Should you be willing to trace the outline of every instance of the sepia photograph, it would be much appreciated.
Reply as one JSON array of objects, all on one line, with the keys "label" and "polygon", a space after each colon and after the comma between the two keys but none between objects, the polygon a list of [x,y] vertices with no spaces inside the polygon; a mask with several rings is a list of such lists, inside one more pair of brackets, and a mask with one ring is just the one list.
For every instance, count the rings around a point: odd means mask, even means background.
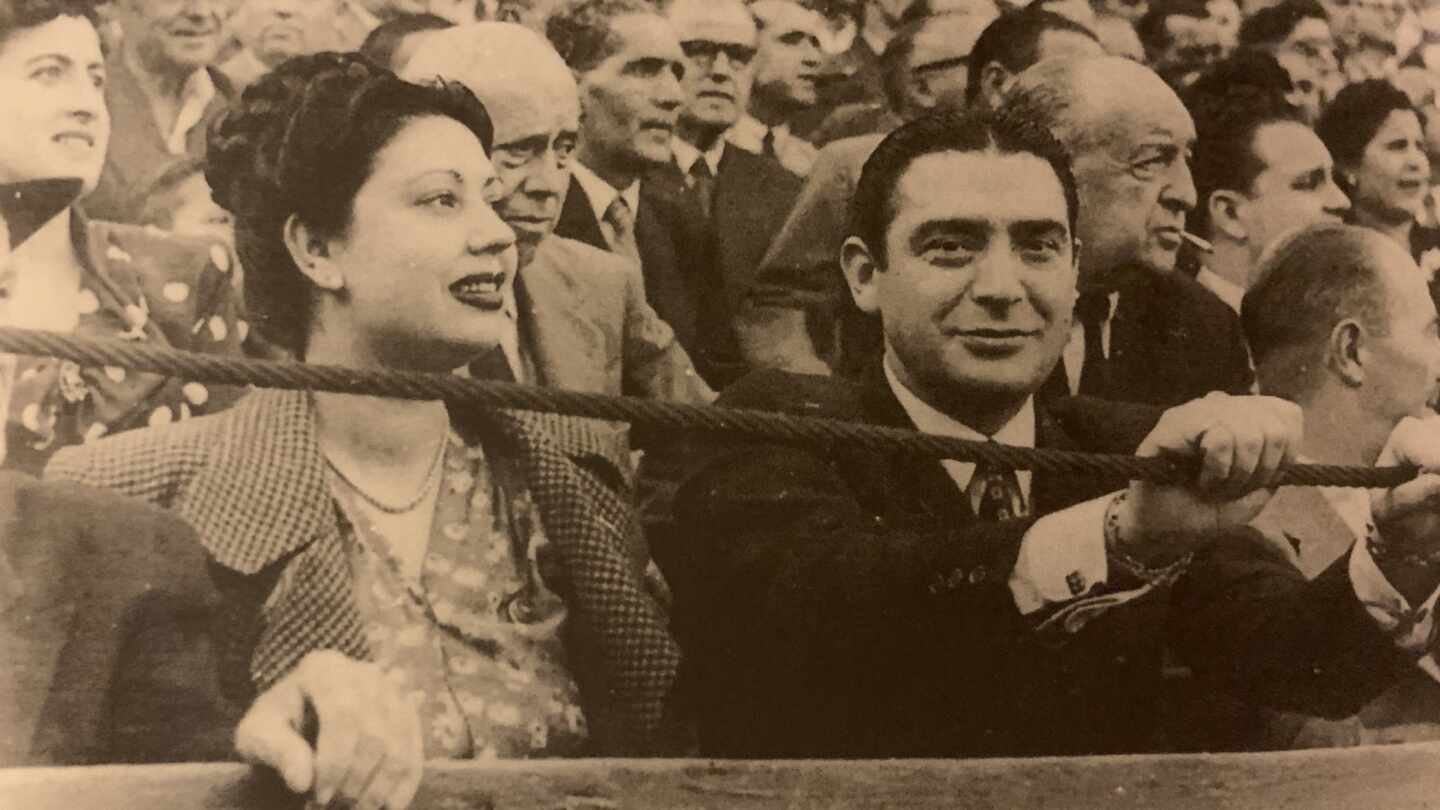
[{"label": "sepia photograph", "polygon": [[0,0],[0,810],[517,810],[925,808],[1436,808],[1440,792],[1440,0]]}]

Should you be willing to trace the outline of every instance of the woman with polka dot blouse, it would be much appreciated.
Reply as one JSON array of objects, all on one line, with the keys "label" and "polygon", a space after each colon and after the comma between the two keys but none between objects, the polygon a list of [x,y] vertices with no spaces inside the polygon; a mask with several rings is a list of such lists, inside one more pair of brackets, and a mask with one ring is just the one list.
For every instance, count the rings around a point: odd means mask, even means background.
[{"label": "woman with polka dot blouse", "polygon": [[[47,223],[11,257],[5,292],[9,299],[7,325],[107,338],[119,338],[208,353],[237,354],[246,328],[233,317],[230,252],[203,240],[182,240],[154,230],[86,220],[74,206]],[[0,98],[5,99],[5,116],[0,121],[0,181],[12,182],[49,177],[79,177],[85,194],[96,187],[111,132],[104,94],[105,68],[92,3],[82,0],[18,0],[0,5]],[[234,399],[234,392],[121,368],[85,368],[53,358],[7,357],[0,359],[0,373],[11,382],[11,395],[0,407],[4,420],[4,466],[37,474],[55,450],[115,432],[176,421],[224,407]]]}]

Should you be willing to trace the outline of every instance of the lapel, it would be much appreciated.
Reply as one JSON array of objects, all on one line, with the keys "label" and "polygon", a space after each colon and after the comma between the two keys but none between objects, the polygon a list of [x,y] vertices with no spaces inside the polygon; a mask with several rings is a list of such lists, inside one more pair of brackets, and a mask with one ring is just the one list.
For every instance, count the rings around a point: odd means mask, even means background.
[{"label": "lapel", "polygon": [[[1036,472],[1031,477],[1031,515],[1037,517],[1048,514],[1073,503],[1072,488],[1067,486],[1065,481],[1052,474]],[[1080,449],[1051,414],[1049,408],[1038,397],[1035,408],[1036,420],[1036,448],[1060,450],[1076,450]]]},{"label": "lapel", "polygon": [[[689,276],[704,272],[699,260],[704,254],[702,230],[697,229],[698,212],[690,213],[685,207],[689,202],[667,181],[650,182],[656,177],[664,177],[664,172],[652,171],[641,181],[641,193],[635,228],[647,298],[652,307],[674,330],[678,342],[692,351],[697,339],[699,302]],[[686,262],[680,262],[680,244],[685,245]]]},{"label": "lapel", "polygon": [[606,339],[594,323],[595,312],[571,272],[584,272],[584,268],[570,266],[559,237],[552,235],[541,241],[530,264],[520,272],[515,288],[521,343],[532,356],[542,386],[588,391],[620,391],[609,381],[619,373],[608,368],[609,358],[605,356]]},{"label": "lapel", "polygon": [[572,175],[556,227],[555,233],[590,245],[608,251],[609,247],[595,215],[591,201],[581,185]]},{"label": "lapel", "polygon": [[250,653],[247,661],[229,661],[233,666],[245,665],[256,690],[263,691],[314,649],[336,649],[358,659],[369,657],[362,621],[355,606],[336,513],[326,482],[309,397],[303,392],[260,389],[241,400],[224,417],[205,463],[199,468],[176,509],[196,530],[213,561],[230,574],[223,578],[235,620],[227,625],[223,649],[236,656]]},{"label": "lapel", "polygon": [[[886,492],[884,511],[907,523],[918,518],[931,525],[944,526],[964,525],[975,519],[966,498],[961,497],[954,480],[939,461],[898,453],[889,456],[885,464],[875,466],[872,473],[883,477],[880,492]],[[917,430],[915,425],[891,389],[879,363],[866,374],[861,393],[862,403],[868,421],[879,425]]]},{"label": "lapel", "polygon": [[1315,578],[1344,553],[1356,540],[1350,529],[1320,489],[1315,487],[1281,487],[1251,524],[1309,579]]}]

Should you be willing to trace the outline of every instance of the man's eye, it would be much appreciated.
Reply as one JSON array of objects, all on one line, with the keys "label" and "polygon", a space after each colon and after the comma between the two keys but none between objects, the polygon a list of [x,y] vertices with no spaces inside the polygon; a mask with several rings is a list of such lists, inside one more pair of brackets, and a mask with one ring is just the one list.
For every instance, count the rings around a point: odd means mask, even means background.
[{"label": "man's eye", "polygon": [[421,201],[421,205],[430,207],[455,208],[459,206],[460,201],[458,195],[447,191],[426,196]]},{"label": "man's eye", "polygon": [[1021,240],[1018,245],[1020,251],[1032,259],[1047,260],[1058,256],[1061,251],[1061,245],[1059,241],[1052,238],[1039,237],[1030,239]]},{"label": "man's eye", "polygon": [[936,262],[951,262],[962,261],[969,258],[971,254],[978,252],[983,249],[983,240],[975,239],[966,239],[962,237],[938,237],[925,242],[922,251],[922,255],[927,261]]}]

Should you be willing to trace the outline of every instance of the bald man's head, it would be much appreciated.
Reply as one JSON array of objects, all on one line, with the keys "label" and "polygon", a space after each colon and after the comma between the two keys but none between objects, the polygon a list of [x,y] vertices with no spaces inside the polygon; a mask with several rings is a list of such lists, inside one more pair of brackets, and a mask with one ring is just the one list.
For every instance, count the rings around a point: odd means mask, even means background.
[{"label": "bald man's head", "polygon": [[491,153],[504,194],[494,207],[516,233],[522,267],[530,262],[538,242],[554,228],[569,180],[569,160],[577,142],[580,112],[577,87],[572,73],[546,39],[524,27],[509,23],[481,22],[429,34],[424,51],[416,54],[404,68],[404,78],[418,82],[441,78],[462,83],[477,95],[488,111],[495,128],[495,146]]},{"label": "bald man's head", "polygon": [[1082,243],[1082,283],[1095,288],[1114,288],[1129,269],[1142,268],[1157,272],[1172,272],[1188,212],[1197,200],[1187,161],[1195,139],[1194,124],[1179,98],[1153,71],[1128,59],[1107,56],[1043,62],[1020,74],[1007,97],[1008,106],[1018,114],[1049,128],[1071,153],[1082,205],[1078,233]]}]

